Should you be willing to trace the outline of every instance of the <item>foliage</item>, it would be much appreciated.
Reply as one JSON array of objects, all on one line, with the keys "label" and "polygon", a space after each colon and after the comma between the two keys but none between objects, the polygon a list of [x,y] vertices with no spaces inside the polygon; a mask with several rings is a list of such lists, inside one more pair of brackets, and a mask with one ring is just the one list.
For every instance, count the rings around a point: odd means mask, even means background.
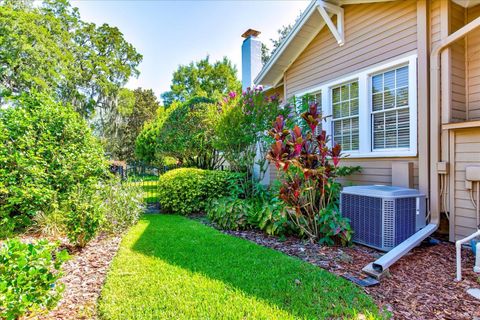
[{"label": "foliage", "polygon": [[105,217],[102,205],[103,199],[98,184],[91,183],[90,185],[77,185],[76,188],[62,204],[62,209],[65,213],[66,219],[66,231],[68,239],[77,246],[84,247],[88,242],[94,238],[103,222]]},{"label": "foliage", "polygon": [[56,97],[58,101],[71,104],[85,117],[91,117],[95,108],[97,112],[97,124],[101,131],[105,122],[105,115],[116,107],[116,98],[120,89],[130,77],[138,75],[137,67],[143,58],[131,44],[125,41],[122,33],[115,27],[104,24],[100,26],[81,20],[78,10],[71,7],[68,0],[45,0],[39,5],[33,5],[31,1],[22,1],[20,6],[17,1],[1,1],[0,15],[0,97],[30,93],[35,91],[46,92]]},{"label": "foliage", "polygon": [[183,165],[206,169],[218,169],[223,163],[223,159],[220,154],[213,146],[214,134],[214,130],[218,117],[218,106],[213,100],[205,98],[194,98],[185,103],[179,104],[175,104],[168,113],[168,115],[160,114],[155,123],[146,127],[137,140],[137,152],[142,160],[150,160],[155,159],[159,162],[166,157],[172,157],[178,159]]},{"label": "foliage", "polygon": [[100,189],[103,200],[102,204],[104,217],[101,229],[109,233],[116,234],[125,230],[129,227],[137,222],[144,208],[141,188],[134,184],[130,183],[124,183],[117,179],[111,179],[111,180],[104,182],[100,185]]},{"label": "foliage", "polygon": [[99,312],[102,319],[309,319],[381,319],[379,312],[373,300],[354,284],[313,265],[288,256],[278,251],[263,247],[240,238],[229,236],[195,221],[174,215],[146,215],[125,236],[114,259],[99,301]]},{"label": "foliage", "polygon": [[153,120],[156,116],[157,110],[160,106],[152,89],[146,89],[138,88],[134,90],[121,89],[119,95],[118,108],[110,113],[110,118],[107,122],[104,135],[106,150],[110,154],[111,158],[121,160],[131,161],[135,160],[135,143],[138,136],[146,123]]},{"label": "foliage", "polygon": [[[284,25],[279,29],[277,31],[277,37],[276,39],[270,38],[270,42],[272,43],[273,48],[271,54],[269,51],[268,47],[264,44],[262,42],[262,63],[265,65],[278,48],[289,34],[293,28],[293,24],[288,24],[290,25]],[[297,18],[297,20],[302,15],[300,14]]]},{"label": "foliage", "polygon": [[352,234],[348,221],[339,214],[337,201],[341,186],[336,180],[341,154],[341,146],[336,144],[332,147],[328,147],[328,138],[324,130],[317,136],[314,131],[323,119],[322,115],[318,112],[316,103],[308,103],[308,109],[301,116],[307,128],[302,130],[296,123],[290,130],[286,126],[286,122],[282,116],[278,116],[273,129],[269,131],[270,136],[275,140],[268,154],[268,159],[284,172],[282,186],[280,190],[280,198],[284,201],[291,219],[301,232],[311,240],[331,244],[337,239],[346,244],[350,242]]},{"label": "foliage", "polygon": [[24,315],[29,315],[45,311],[54,307],[60,298],[63,286],[57,282],[61,275],[60,269],[62,264],[68,257],[67,251],[58,251],[57,245],[51,244],[44,240],[34,243],[27,244],[15,239],[9,239],[0,246],[0,318],[9,320],[17,319]]},{"label": "foliage", "polygon": [[282,114],[286,112],[277,95],[269,96],[259,87],[252,89],[248,89],[240,96],[232,92],[223,100],[223,104],[221,110],[221,116],[215,128],[215,138],[214,145],[217,149],[222,151],[226,159],[233,170],[247,173],[247,178],[252,178],[254,167],[257,166],[262,169],[263,173],[259,174],[260,179],[267,166],[266,159],[262,156],[256,158],[258,148],[260,154],[264,154],[267,146],[264,133],[271,125],[278,114]]},{"label": "foliage", "polygon": [[290,234],[295,233],[296,229],[289,219],[287,212],[283,203],[278,197],[274,196],[272,191],[264,189],[258,186],[253,199],[253,210],[249,213],[248,222],[250,225],[263,231],[269,235],[283,236]]},{"label": "foliage", "polygon": [[216,224],[219,228],[229,230],[240,230],[252,228],[260,229],[270,235],[276,235],[283,236],[294,231],[293,226],[289,220],[282,202],[263,186],[258,184],[253,187],[254,193],[252,197],[246,198],[240,197],[246,193],[236,193],[236,195],[213,200],[207,207],[207,215],[210,220]]},{"label": "foliage", "polygon": [[33,218],[33,224],[29,229],[32,233],[39,234],[46,237],[55,238],[62,236],[66,234],[65,229],[65,217],[64,213],[60,208],[58,202],[54,200],[50,207],[50,211],[46,212],[38,212]]},{"label": "foliage", "polygon": [[106,163],[101,146],[92,133],[86,122],[70,107],[55,102],[44,94],[34,94],[30,96],[20,96],[11,101],[12,107],[0,109],[0,135],[2,143],[0,150],[0,237],[5,237],[14,230],[30,224],[30,220],[39,212],[47,213],[53,210],[50,206],[58,201],[65,200],[76,186],[92,179],[100,179],[108,174]]},{"label": "foliage", "polygon": [[224,171],[217,171],[205,170],[194,168],[181,168],[169,171],[160,177],[159,186],[159,202],[163,211],[176,213],[185,215],[204,211],[208,203],[213,199],[230,195],[237,190],[241,174]]},{"label": "foliage", "polygon": [[207,207],[207,217],[219,227],[219,228],[227,230],[241,230],[246,229],[250,226],[248,222],[248,216],[253,210],[251,201],[248,199],[243,199],[236,197],[224,197],[222,198],[213,200]]},{"label": "foliage", "polygon": [[144,126],[138,135],[135,142],[135,157],[144,163],[152,165],[159,165],[163,164],[164,160],[159,150],[157,143],[157,138],[162,127],[171,112],[175,110],[177,104],[172,104],[169,108],[161,107],[157,109],[156,115],[153,120],[144,124]]},{"label": "foliage", "polygon": [[117,234],[125,230],[136,222],[143,211],[143,198],[142,191],[137,185],[129,183],[123,183],[116,178],[112,178],[77,186],[75,190],[70,194],[69,198],[62,202],[61,209],[65,215],[65,225],[66,233],[70,241],[76,245],[83,247],[101,231],[109,233]]},{"label": "foliage", "polygon": [[168,107],[175,101],[180,102],[186,102],[193,98],[200,97],[209,98],[218,101],[223,96],[232,91],[237,92],[242,87],[236,76],[237,71],[234,65],[225,57],[220,61],[210,63],[208,55],[206,58],[196,62],[192,62],[188,65],[182,65],[174,72],[171,86],[169,91],[162,94],[163,104]]}]

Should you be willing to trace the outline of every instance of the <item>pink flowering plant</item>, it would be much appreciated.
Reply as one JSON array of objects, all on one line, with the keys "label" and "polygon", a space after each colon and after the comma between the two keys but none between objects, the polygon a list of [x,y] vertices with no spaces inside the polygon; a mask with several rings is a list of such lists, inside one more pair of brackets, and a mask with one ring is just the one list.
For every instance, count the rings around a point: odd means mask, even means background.
[{"label": "pink flowering plant", "polygon": [[[285,119],[283,115],[278,115],[272,128],[269,132],[270,137],[274,140],[267,155],[267,159],[274,163],[277,169],[282,172],[279,196],[286,205],[289,217],[301,234],[311,240],[330,245],[340,241],[344,246],[351,241],[352,233],[348,220],[341,216],[338,209],[338,201],[340,189],[340,185],[337,181],[338,176],[344,173],[340,166],[341,152],[341,146],[337,144],[329,146],[329,138],[324,130],[315,135],[316,129],[323,119],[316,103],[309,103],[305,112],[295,119]],[[299,121],[304,123],[294,123]]]},{"label": "pink flowering plant", "polygon": [[252,180],[254,167],[259,168],[259,173],[256,178],[261,179],[264,174],[267,167],[267,162],[265,156],[267,150],[270,142],[266,133],[278,114],[284,114],[286,111],[283,107],[278,95],[268,95],[260,86],[253,89],[249,88],[241,94],[230,92],[223,100],[218,110],[221,114],[220,119],[216,126],[215,133],[216,140],[214,144],[217,149],[222,151],[223,155],[233,170],[247,173],[246,178]]}]

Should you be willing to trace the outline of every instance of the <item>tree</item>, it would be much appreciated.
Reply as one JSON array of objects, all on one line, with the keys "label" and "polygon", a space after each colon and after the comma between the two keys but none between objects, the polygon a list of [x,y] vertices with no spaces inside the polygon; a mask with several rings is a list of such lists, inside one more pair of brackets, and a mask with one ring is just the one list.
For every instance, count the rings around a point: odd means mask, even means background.
[{"label": "tree", "polygon": [[214,100],[206,98],[194,98],[185,103],[181,103],[175,102],[164,114],[160,114],[154,123],[147,126],[142,132],[137,140],[137,153],[141,160],[152,162],[161,162],[164,157],[172,157],[180,161],[185,165],[205,169],[218,169],[223,163],[223,158],[213,145],[216,124],[218,121],[218,105]]},{"label": "tree", "polygon": [[[271,52],[271,53],[266,45],[262,43],[262,64],[266,64],[270,58],[275,52],[282,43],[284,40],[286,38],[293,28],[293,24],[288,24],[290,25],[284,25],[279,29],[277,31],[277,38],[275,39],[271,38],[270,40],[272,44],[273,48]],[[300,14],[297,18],[297,20],[302,15]]]},{"label": "tree", "polygon": [[77,8],[72,8],[67,0],[44,0],[40,6],[32,6],[31,1],[26,0],[20,1],[4,0],[0,4],[0,96],[17,96],[21,94],[35,91],[48,93],[61,102],[73,105],[77,111],[88,119],[97,111],[96,124],[101,127],[104,123],[103,117],[108,110],[114,108],[119,91],[130,77],[138,75],[137,66],[143,58],[132,45],[125,41],[122,34],[117,28],[104,24],[100,26],[82,21]]},{"label": "tree", "polygon": [[135,159],[135,143],[138,136],[142,130],[145,123],[154,119],[157,111],[160,106],[152,89],[146,89],[138,88],[134,90],[124,89],[120,90],[117,109],[111,113],[110,119],[106,128],[105,137],[106,148],[113,158],[123,160],[131,161]]},{"label": "tree", "polygon": [[212,99],[218,100],[229,92],[240,90],[241,85],[236,76],[237,71],[235,67],[226,57],[222,60],[211,64],[208,57],[197,62],[192,62],[188,65],[182,65],[174,72],[171,86],[169,91],[162,94],[163,104],[168,107],[174,101],[185,102],[196,97],[206,97]]},{"label": "tree", "polygon": [[169,115],[176,107],[176,103],[174,103],[167,108],[161,106],[157,110],[156,116],[153,121],[147,122],[144,126],[142,130],[137,137],[135,144],[135,155],[137,159],[144,162],[148,164],[160,165],[163,161],[162,157],[158,149],[157,144],[157,138],[165,120],[167,119]]}]

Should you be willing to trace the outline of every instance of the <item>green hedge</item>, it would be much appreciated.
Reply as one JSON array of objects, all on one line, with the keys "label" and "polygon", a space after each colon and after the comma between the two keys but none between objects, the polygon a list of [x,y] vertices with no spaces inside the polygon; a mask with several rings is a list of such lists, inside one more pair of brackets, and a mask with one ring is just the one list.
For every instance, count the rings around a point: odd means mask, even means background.
[{"label": "green hedge", "polygon": [[159,200],[162,211],[186,215],[192,213],[201,212],[205,211],[206,206],[211,200],[234,194],[238,189],[243,175],[226,171],[219,171],[205,170],[193,168],[180,168],[168,172],[161,176],[159,183]]}]

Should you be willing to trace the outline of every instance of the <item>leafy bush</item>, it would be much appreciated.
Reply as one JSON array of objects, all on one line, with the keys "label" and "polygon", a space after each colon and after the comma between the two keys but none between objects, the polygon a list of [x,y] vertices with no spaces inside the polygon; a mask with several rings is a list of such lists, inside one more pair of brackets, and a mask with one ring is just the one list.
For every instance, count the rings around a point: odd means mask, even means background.
[{"label": "leafy bush", "polygon": [[253,209],[250,213],[248,219],[250,225],[259,229],[270,235],[282,236],[294,233],[295,229],[289,218],[282,201],[278,197],[262,198],[257,197],[254,202]]},{"label": "leafy bush", "polygon": [[67,236],[71,242],[78,246],[83,247],[101,231],[112,233],[122,232],[137,221],[143,209],[143,193],[139,186],[127,183],[123,183],[117,179],[109,179],[99,182],[83,185],[78,185],[75,191],[71,193],[69,198],[62,202],[61,209],[65,215],[65,227]]},{"label": "leafy bush", "polygon": [[39,212],[50,212],[52,203],[66,199],[76,186],[92,179],[99,179],[108,173],[107,166],[101,145],[93,135],[87,123],[70,107],[55,102],[50,98],[44,95],[21,96],[10,102],[12,106],[5,108],[0,108],[0,137],[2,144],[0,151],[0,237],[6,237],[15,229],[29,225],[33,217]]},{"label": "leafy bush", "polygon": [[70,194],[70,197],[62,203],[62,209],[64,210],[65,214],[66,231],[68,239],[77,246],[84,247],[90,240],[94,238],[103,222],[104,218],[103,198],[98,184],[91,183],[90,185],[77,185],[76,190]]},{"label": "leafy bush", "polygon": [[246,199],[240,199],[236,197],[225,197],[211,201],[207,208],[207,215],[210,220],[216,224],[219,228],[227,230],[241,230],[246,229],[250,226],[248,222],[249,216],[253,209],[250,201]]},{"label": "leafy bush", "polygon": [[269,191],[265,189],[262,185],[257,184],[253,186],[254,192],[254,197],[243,199],[237,196],[220,198],[212,201],[207,208],[207,215],[210,220],[216,224],[219,228],[229,230],[239,230],[251,228],[257,228],[265,232],[270,235],[276,235],[283,236],[294,231],[293,226],[289,220],[282,202]]},{"label": "leafy bush", "polygon": [[247,178],[253,175],[254,166],[265,169],[267,168],[265,157],[256,157],[258,151],[264,155],[268,146],[264,132],[270,128],[277,115],[282,114],[288,111],[282,105],[277,95],[269,96],[259,87],[252,89],[248,88],[242,95],[238,95],[232,91],[224,100],[220,108],[220,118],[215,127],[215,136],[214,145],[217,149],[222,151],[226,159],[233,170],[241,172],[247,172]]},{"label": "leafy bush", "polygon": [[121,232],[137,222],[140,215],[144,210],[142,191],[139,186],[131,183],[123,183],[117,179],[112,179],[101,184],[101,190],[103,202],[102,204],[104,217],[101,229],[109,233],[116,233]]},{"label": "leafy bush", "polygon": [[27,244],[15,239],[11,239],[6,241],[0,248],[0,319],[18,319],[20,316],[45,311],[54,307],[60,298],[63,286],[56,282],[61,276],[60,268],[63,263],[68,257],[67,251],[58,251],[57,246],[46,241],[40,241],[36,243]]},{"label": "leafy bush", "polygon": [[182,168],[171,170],[160,177],[159,186],[159,202],[164,212],[173,212],[186,215],[192,213],[201,212],[205,210],[207,204],[213,199],[219,198],[233,194],[238,190],[239,181],[242,177],[242,174],[223,171],[215,171],[192,168]]},{"label": "leafy bush", "polygon": [[344,245],[350,242],[352,234],[348,221],[340,215],[338,208],[338,198],[340,190],[340,185],[336,180],[338,174],[341,155],[341,145],[335,144],[331,149],[328,145],[328,138],[324,130],[316,136],[315,130],[323,119],[317,108],[317,103],[303,102],[308,104],[308,110],[301,115],[305,125],[303,129],[295,123],[295,119],[291,120],[293,128],[287,128],[283,116],[278,116],[273,128],[269,132],[270,136],[275,140],[268,154],[268,159],[272,161],[278,169],[284,171],[282,184],[280,191],[280,197],[284,202],[291,220],[303,235],[314,241],[330,244],[339,239]]}]

